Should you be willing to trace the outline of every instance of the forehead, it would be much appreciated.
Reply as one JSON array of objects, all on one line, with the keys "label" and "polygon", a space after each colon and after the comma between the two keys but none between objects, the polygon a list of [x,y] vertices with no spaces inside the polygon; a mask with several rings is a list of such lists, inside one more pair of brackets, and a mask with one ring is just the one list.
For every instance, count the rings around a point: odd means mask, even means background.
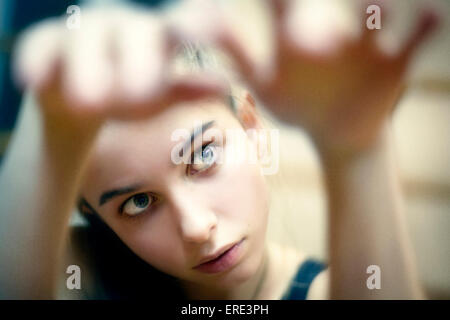
[{"label": "forehead", "polygon": [[215,127],[222,130],[240,126],[238,120],[232,113],[229,107],[220,101],[206,101],[194,103],[176,105],[167,109],[153,117],[139,121],[121,121],[108,122],[101,131],[94,145],[89,161],[83,191],[92,192],[101,188],[118,186],[136,182],[139,177],[145,177],[149,180],[155,180],[160,172],[166,172],[173,167],[170,156],[172,149],[181,140],[171,138],[174,131],[181,129],[191,133],[195,127],[211,120],[215,121]]}]

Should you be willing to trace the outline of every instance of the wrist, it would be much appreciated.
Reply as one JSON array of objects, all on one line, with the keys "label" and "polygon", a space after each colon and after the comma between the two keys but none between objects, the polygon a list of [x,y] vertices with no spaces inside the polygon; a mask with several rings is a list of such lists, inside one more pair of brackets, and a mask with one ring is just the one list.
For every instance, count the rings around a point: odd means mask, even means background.
[{"label": "wrist", "polygon": [[361,135],[356,135],[347,139],[341,139],[335,135],[316,135],[312,134],[311,137],[319,155],[320,159],[324,166],[341,167],[350,164],[358,159],[374,155],[378,153],[385,148],[388,144],[390,132],[390,123],[387,121],[379,127],[379,129],[364,137]]},{"label": "wrist", "polygon": [[54,169],[63,172],[76,170],[82,167],[86,160],[96,137],[103,123],[100,119],[89,118],[89,119],[75,118],[67,115],[55,114],[51,114],[47,113],[41,109],[41,115],[42,135],[47,160],[54,166]]},{"label": "wrist", "polygon": [[47,138],[56,139],[61,139],[68,138],[72,141],[65,141],[68,143],[87,143],[95,137],[104,120],[100,113],[96,113],[94,108],[80,108],[79,106],[71,104],[62,96],[58,90],[54,89],[48,89],[38,93],[34,92],[30,92],[32,101],[38,108],[41,118],[42,125]]}]

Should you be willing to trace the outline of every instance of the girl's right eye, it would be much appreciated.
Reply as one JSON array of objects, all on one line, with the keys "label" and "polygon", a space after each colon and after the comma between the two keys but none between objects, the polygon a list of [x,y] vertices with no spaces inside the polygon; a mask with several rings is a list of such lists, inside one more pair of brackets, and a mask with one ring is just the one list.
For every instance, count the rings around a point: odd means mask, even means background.
[{"label": "girl's right eye", "polygon": [[217,146],[210,142],[204,145],[191,155],[191,165],[188,167],[187,172],[190,175],[192,175],[206,171],[214,166],[219,156],[219,152]]},{"label": "girl's right eye", "polygon": [[130,198],[121,206],[120,211],[121,214],[132,217],[140,215],[156,202],[156,197],[148,193],[142,193],[134,195]]}]

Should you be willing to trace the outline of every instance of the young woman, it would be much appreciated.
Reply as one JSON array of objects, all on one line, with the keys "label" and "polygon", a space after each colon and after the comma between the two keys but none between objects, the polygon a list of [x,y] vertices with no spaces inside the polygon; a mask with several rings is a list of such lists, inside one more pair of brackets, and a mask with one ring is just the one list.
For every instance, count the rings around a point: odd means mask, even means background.
[{"label": "young woman", "polygon": [[[69,231],[68,220],[75,202],[91,225],[86,232],[71,231],[71,238],[89,268],[91,283],[101,284],[102,292],[96,292],[96,285],[85,292],[87,298],[153,297],[150,292],[156,292],[158,298],[181,296],[195,299],[422,298],[403,219],[400,193],[389,142],[389,117],[404,87],[404,75],[413,52],[434,26],[435,16],[425,12],[403,48],[394,54],[386,54],[378,46],[372,30],[364,30],[356,39],[340,33],[324,42],[309,43],[293,38],[295,10],[289,10],[289,2],[270,1],[274,20],[275,41],[272,59],[263,66],[256,63],[222,20],[209,28],[198,28],[188,35],[213,41],[231,56],[250,90],[278,117],[307,129],[321,157],[328,192],[329,212],[329,270],[294,250],[267,243],[265,239],[269,202],[266,182],[258,163],[221,161],[223,155],[237,148],[237,140],[227,139],[226,130],[243,133],[244,150],[250,154],[258,150],[258,140],[247,130],[263,128],[254,101],[248,90],[234,96],[218,75],[204,72],[173,76],[169,70],[171,54],[186,30],[151,13],[128,8],[85,11],[81,30],[68,31],[60,20],[51,20],[28,32],[18,50],[18,75],[30,91],[0,174],[0,240],[11,245],[0,247],[0,267],[1,296],[8,298],[54,298]],[[383,286],[377,290],[368,290],[366,268],[376,264],[382,272]],[[178,149],[172,135],[180,128],[190,132],[181,143],[192,148]],[[177,155],[189,161],[176,164],[173,160],[174,150]],[[202,59],[194,50],[193,59],[202,67]]]}]

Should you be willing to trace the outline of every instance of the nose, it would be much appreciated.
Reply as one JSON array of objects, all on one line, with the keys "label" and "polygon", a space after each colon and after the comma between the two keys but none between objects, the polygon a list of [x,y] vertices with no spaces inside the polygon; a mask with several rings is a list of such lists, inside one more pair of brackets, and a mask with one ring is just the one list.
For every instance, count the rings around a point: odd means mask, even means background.
[{"label": "nose", "polygon": [[172,201],[172,205],[175,218],[178,222],[179,230],[184,241],[192,243],[202,243],[208,241],[217,226],[217,215],[211,210],[199,199],[190,196],[185,192],[179,192],[178,195],[173,196]]}]

